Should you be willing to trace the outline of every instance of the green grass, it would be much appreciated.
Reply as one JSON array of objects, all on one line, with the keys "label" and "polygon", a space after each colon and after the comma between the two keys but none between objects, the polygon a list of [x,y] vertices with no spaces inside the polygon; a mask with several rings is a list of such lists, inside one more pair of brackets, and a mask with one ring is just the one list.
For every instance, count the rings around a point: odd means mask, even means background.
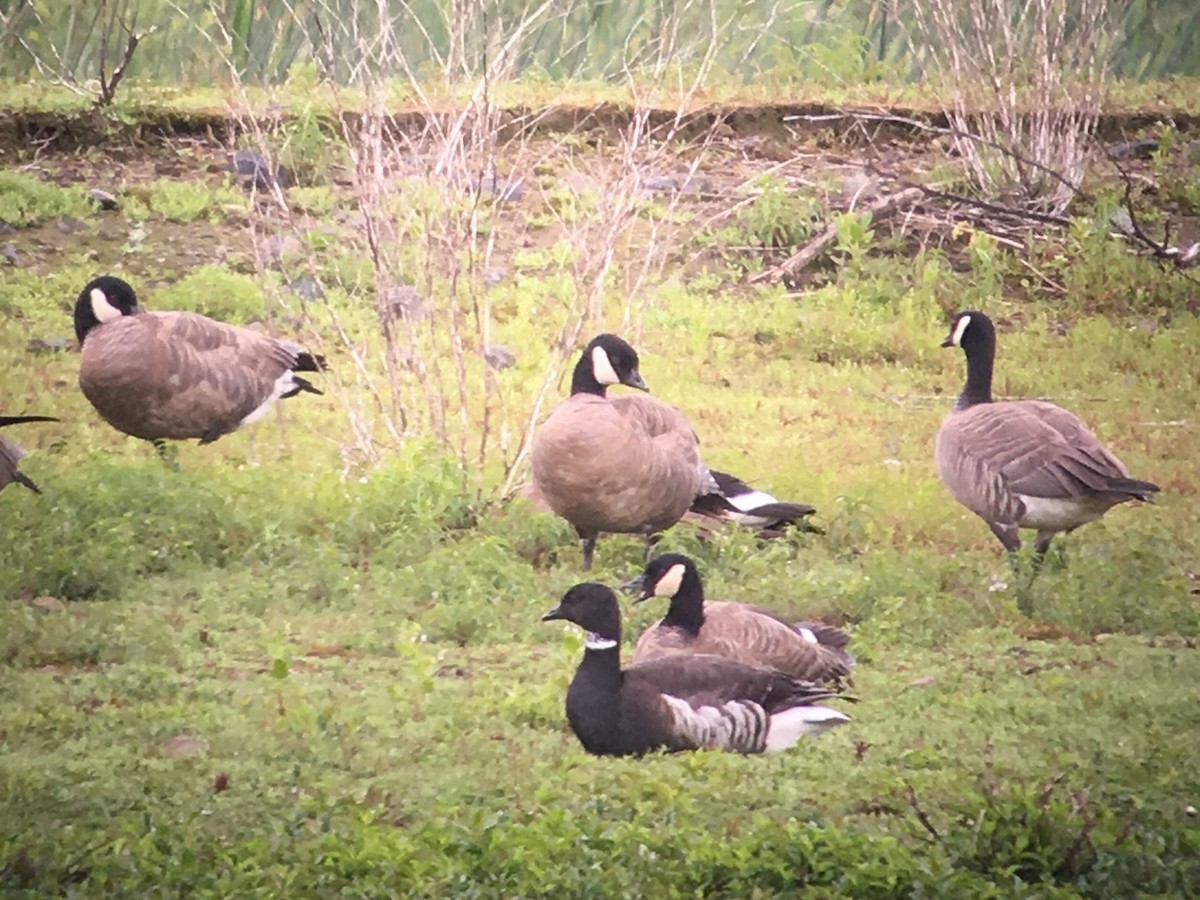
[{"label": "green grass", "polygon": [[[761,544],[745,533],[672,529],[659,546],[696,556],[711,594],[847,623],[858,660],[852,723],[781,756],[746,758],[714,753],[617,761],[587,757],[566,727],[562,696],[583,648],[580,634],[539,618],[579,576],[579,550],[567,526],[516,501],[491,503],[499,464],[463,466],[414,436],[368,467],[356,457],[343,403],[361,399],[350,356],[330,339],[326,396],[291,399],[257,425],[206,447],[180,445],[177,473],[99,420],[76,388],[77,355],[27,353],[28,339],[70,334],[74,294],[97,270],[123,271],[148,307],[190,309],[321,340],[334,316],[372,368],[381,363],[361,240],[338,218],[345,196],[324,185],[301,198],[316,222],[302,252],[324,278],[329,299],[298,326],[279,292],[293,270],[260,272],[240,217],[85,218],[90,230],[67,240],[44,224],[12,236],[33,262],[0,280],[0,413],[51,412],[63,421],[11,429],[42,497],[11,486],[0,501],[0,887],[25,896],[564,896],[1065,897],[1190,896],[1200,881],[1200,831],[1188,809],[1200,794],[1196,565],[1200,547],[1195,456],[1200,333],[1188,285],[1080,230],[1058,247],[1075,293],[1048,298],[1018,283],[1020,266],[982,240],[943,252],[898,253],[881,231],[847,219],[833,268],[799,294],[740,285],[732,258],[647,285],[636,343],[651,390],[690,416],[710,465],[738,473],[781,497],[814,503],[822,531]],[[983,307],[999,321],[998,394],[1050,397],[1081,414],[1136,474],[1164,487],[1156,505],[1120,508],[1065,539],[1031,588],[1018,586],[987,527],[951,502],[932,471],[932,438],[964,375],[961,353],[939,349],[948,310]],[[517,366],[499,373],[496,414],[515,424],[533,400],[571,289],[578,246],[563,237],[535,197],[490,216],[506,277],[489,293],[491,338],[516,350]],[[638,571],[641,541],[604,537],[591,578],[615,584]],[[629,249],[623,247],[603,326],[618,327]],[[627,642],[662,610],[628,607]],[[765,238],[775,233],[770,208],[749,223]],[[419,274],[421,233],[405,233]],[[482,363],[469,361],[470,385],[480,384]],[[444,301],[445,281],[420,285]],[[187,210],[210,196],[186,191]]]}]

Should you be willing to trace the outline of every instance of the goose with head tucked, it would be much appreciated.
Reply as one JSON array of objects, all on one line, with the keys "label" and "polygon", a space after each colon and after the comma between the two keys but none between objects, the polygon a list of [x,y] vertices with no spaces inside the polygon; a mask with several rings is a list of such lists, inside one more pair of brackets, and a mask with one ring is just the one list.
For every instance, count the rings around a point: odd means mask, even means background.
[{"label": "goose with head tucked", "polygon": [[[812,505],[780,501],[767,492],[755,488],[732,474],[712,469],[710,473],[717,487],[717,491],[701,494],[693,503],[689,512],[703,518],[735,523],[743,527],[755,529],[761,538],[779,537],[786,527],[799,525],[816,511]],[[807,529],[818,530],[806,523]]]},{"label": "goose with head tucked", "polygon": [[195,438],[204,445],[261,418],[278,399],[291,397],[301,392],[322,393],[297,372],[319,372],[325,361],[294,343],[189,312],[144,312],[128,282],[106,275],[88,283],[78,297],[74,312],[75,331],[81,346],[80,388],[97,412],[118,431],[156,443],[161,453],[164,441]]},{"label": "goose with head tucked", "polygon": [[1039,565],[1055,534],[1067,533],[1104,515],[1113,506],[1130,501],[1149,501],[1161,488],[1150,482],[1131,478],[1124,464],[1113,455],[1076,415],[1052,403],[1039,400],[993,401],[992,388],[996,338],[993,322],[981,311],[957,313],[942,347],[961,347],[967,360],[967,376],[964,388],[939,429],[934,456],[940,478],[958,502],[984,520],[1008,552],[1014,555],[1021,545],[1019,528],[1036,530],[1034,568]]},{"label": "goose with head tucked", "polygon": [[849,720],[844,713],[817,704],[836,696],[837,692],[772,670],[752,667],[721,657],[699,655],[664,658],[622,669],[620,663],[620,612],[615,594],[603,584],[583,583],[571,588],[543,620],[567,620],[586,631],[586,650],[567,692],[566,709],[570,726],[586,751],[596,755],[638,755],[657,750],[674,751],[714,749],[748,754],[788,749],[806,735],[815,735]]},{"label": "goose with head tucked", "polygon": [[[30,479],[18,470],[18,462],[26,454],[17,446],[0,437],[0,490],[12,483],[18,483],[35,493],[41,493],[40,488]],[[27,416],[0,416],[0,427],[33,422],[53,422],[58,420],[52,417],[35,415]]]},{"label": "goose with head tucked", "polygon": [[637,603],[656,597],[670,598],[666,617],[643,632],[636,643],[634,664],[667,657],[695,654],[712,654],[750,665],[773,668],[799,679],[837,685],[848,679],[855,660],[844,650],[850,638],[843,630],[819,623],[803,622],[792,624],[762,606],[734,602],[706,600],[695,561],[681,554],[669,553],[652,560],[635,583],[641,588]]},{"label": "goose with head tucked", "polygon": [[639,534],[648,539],[678,522],[699,495],[717,489],[714,480],[700,460],[697,437],[688,421],[677,409],[648,396],[607,397],[608,387],[619,384],[648,391],[638,370],[639,356],[629,344],[613,334],[600,334],[588,344],[574,368],[570,397],[560,403],[534,435],[531,456],[533,490],[553,511],[573,526],[582,542],[584,572],[591,567],[596,539],[601,532]]}]

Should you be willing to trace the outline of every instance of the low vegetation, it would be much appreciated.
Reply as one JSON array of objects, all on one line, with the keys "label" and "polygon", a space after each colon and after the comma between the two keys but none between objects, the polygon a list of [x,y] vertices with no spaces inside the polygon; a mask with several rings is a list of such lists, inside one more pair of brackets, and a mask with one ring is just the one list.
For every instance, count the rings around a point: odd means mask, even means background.
[{"label": "low vegetation", "polygon": [[[532,135],[490,148],[491,173],[469,152],[440,171],[423,164],[442,143],[400,153],[319,117],[244,136],[288,165],[300,181],[279,195],[226,172],[227,147],[195,140],[84,153],[15,151],[0,178],[7,264],[0,286],[0,413],[52,413],[63,421],[12,429],[41,497],[13,486],[0,495],[0,887],[30,896],[562,896],[1067,897],[1188,896],[1200,881],[1198,803],[1200,486],[1195,460],[1200,331],[1193,280],[1129,249],[1105,224],[1124,194],[1113,174],[1070,208],[1071,227],[1007,243],[980,229],[882,222],[838,199],[861,183],[825,132],[799,143],[775,133],[632,142],[636,130]],[[699,754],[625,761],[587,757],[566,728],[562,695],[583,647],[578,632],[539,619],[578,577],[579,549],[569,528],[519,498],[527,425],[563,394],[563,371],[590,330],[619,329],[639,350],[652,392],[688,412],[708,461],[786,498],[815,504],[819,528],[762,544],[744,532],[673,528],[659,546],[695,556],[711,592],[847,625],[858,661],[852,723],[779,757]],[[69,312],[79,288],[98,272],[122,274],[149,308],[188,309],[302,338],[329,355],[325,397],[285,403],[258,425],[205,447],[180,446],[177,472],[99,420],[76,388]],[[939,348],[950,311],[983,307],[999,324],[998,394],[1049,397],[1084,417],[1134,472],[1163,486],[1156,505],[1122,508],[1062,540],[1033,584],[1015,577],[983,524],[952,503],[932,470],[932,436],[963,380],[962,354]],[[1168,215],[1193,231],[1198,167],[1178,134],[1146,165],[1145,176],[1173,186]],[[838,231],[828,253],[785,286],[751,281],[832,222]],[[592,577],[614,585],[639,571],[642,542],[612,536],[600,542]],[[915,179],[946,163],[941,152],[918,140],[890,147]],[[357,175],[379,162],[387,187],[369,196]],[[93,185],[113,192],[121,207],[102,212],[85,195]],[[631,634],[654,615],[641,607],[626,614]]]}]

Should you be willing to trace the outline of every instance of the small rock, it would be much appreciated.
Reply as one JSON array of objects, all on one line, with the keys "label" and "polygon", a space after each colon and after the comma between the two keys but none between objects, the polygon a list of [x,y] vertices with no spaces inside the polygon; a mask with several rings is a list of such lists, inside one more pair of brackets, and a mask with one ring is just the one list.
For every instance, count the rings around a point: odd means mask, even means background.
[{"label": "small rock", "polygon": [[77,342],[73,339],[63,338],[31,338],[27,343],[26,351],[33,354],[57,353],[69,351],[75,348]]},{"label": "small rock", "polygon": [[1111,231],[1115,234],[1128,237],[1135,236],[1135,231],[1133,221],[1128,211],[1122,207],[1113,211],[1109,218],[1109,223]]},{"label": "small rock", "polygon": [[307,301],[312,301],[321,299],[325,297],[324,291],[316,281],[306,277],[294,280],[287,285],[289,291],[302,300]]},{"label": "small rock", "polygon": [[263,243],[262,248],[264,256],[269,260],[277,260],[286,254],[300,251],[303,247],[303,243],[292,234],[275,234],[266,239]]},{"label": "small rock", "polygon": [[494,287],[500,283],[506,275],[506,271],[501,268],[493,268],[486,271],[484,278],[484,285],[489,288]]},{"label": "small rock", "polygon": [[1114,159],[1149,159],[1158,148],[1160,143],[1158,139],[1142,139],[1138,140],[1121,142],[1110,145],[1107,149],[1109,156]]},{"label": "small rock", "polygon": [[423,318],[429,314],[423,299],[413,285],[398,285],[389,288],[385,288],[377,302],[377,311],[381,318],[387,322],[402,319],[406,321],[411,321]]},{"label": "small rock", "polygon": [[927,675],[916,678],[909,683],[910,687],[924,688],[932,686],[936,683],[936,676],[931,675]]},{"label": "small rock", "polygon": [[484,357],[487,362],[493,369],[502,370],[514,366],[516,362],[515,354],[503,345],[496,343],[492,343],[487,345],[484,351]]},{"label": "small rock", "polygon": [[40,596],[29,601],[31,606],[38,609],[44,613],[61,613],[66,611],[67,607],[65,602],[58,598],[51,596]]},{"label": "small rock", "polygon": [[282,187],[290,183],[289,173],[281,166],[272,167],[269,162],[256,152],[251,150],[240,150],[233,153],[227,169],[258,189],[269,189],[277,183]]},{"label": "small rock", "polygon": [[20,266],[20,258],[15,246],[11,243],[5,243],[0,249],[0,254],[9,265],[16,266]]},{"label": "small rock", "polygon": [[56,221],[57,227],[63,232],[67,234],[78,234],[89,229],[86,223],[76,218],[68,216],[60,216]]},{"label": "small rock", "polygon": [[523,197],[523,191],[520,180],[508,181],[499,178],[495,173],[471,180],[470,191],[495,197],[500,202],[517,202]]},{"label": "small rock", "polygon": [[647,176],[639,180],[639,193],[644,196],[660,193],[689,193],[694,194],[709,193],[713,191],[712,184],[708,179],[697,176],[684,175],[682,176]]},{"label": "small rock", "polygon": [[175,758],[202,756],[206,754],[208,749],[208,743],[201,738],[190,735],[181,734],[162,741],[161,748],[164,756]]},{"label": "small rock", "polygon": [[87,191],[86,196],[96,204],[99,210],[104,211],[109,211],[118,209],[119,205],[117,198],[113,194],[98,188],[92,188]]}]

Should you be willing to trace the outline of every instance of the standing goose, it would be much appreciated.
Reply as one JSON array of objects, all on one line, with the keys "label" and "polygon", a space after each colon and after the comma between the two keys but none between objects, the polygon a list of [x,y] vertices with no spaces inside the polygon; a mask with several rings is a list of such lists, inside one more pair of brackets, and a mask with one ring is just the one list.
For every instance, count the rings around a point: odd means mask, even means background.
[{"label": "standing goose", "polygon": [[705,517],[734,522],[742,526],[757,529],[761,537],[777,537],[786,526],[799,524],[802,519],[815,513],[815,508],[806,504],[783,502],[763,491],[756,489],[733,475],[716,470],[709,470],[719,491],[702,494],[692,504],[690,512]]},{"label": "standing goose", "polygon": [[617,384],[648,390],[638,370],[638,355],[622,338],[602,333],[588,344],[574,369],[570,396],[555,409],[534,435],[531,457],[533,489],[555,513],[573,525],[582,542],[583,571],[589,570],[599,532],[642,534],[647,539],[680,521],[698,495],[718,489],[698,456],[698,440],[686,418],[673,407],[647,396],[606,397],[607,387]]},{"label": "standing goose", "polygon": [[1039,565],[1055,533],[1070,531],[1105,514],[1112,506],[1132,500],[1147,501],[1161,489],[1153,483],[1130,478],[1126,468],[1075,415],[1052,403],[1036,400],[992,401],[992,382],[996,343],[994,324],[983,312],[966,311],[956,315],[942,347],[961,346],[967,361],[967,378],[962,392],[937,434],[935,458],[940,478],[958,502],[983,519],[1011,555],[1020,548],[1019,528],[1036,529],[1035,565]]},{"label": "standing goose", "polygon": [[763,607],[732,602],[706,601],[697,569],[692,559],[675,553],[663,555],[651,561],[640,578],[641,592],[635,603],[654,597],[670,597],[668,612],[662,620],[646,629],[638,639],[634,656],[634,664],[676,655],[711,654],[747,664],[775,669],[802,680],[836,684],[849,677],[854,660],[843,650],[850,637],[838,628],[804,622],[793,626]]},{"label": "standing goose", "polygon": [[324,360],[295,344],[189,312],[143,312],[131,287],[119,278],[104,276],[91,281],[79,295],[74,312],[75,331],[81,346],[80,388],[98,413],[117,430],[155,443],[161,451],[164,440],[198,438],[203,445],[261,418],[276,400],[302,392],[323,393],[295,372],[319,372]]},{"label": "standing goose", "polygon": [[[18,470],[18,462],[25,454],[19,447],[0,438],[0,490],[12,483],[19,483],[35,493],[41,493],[40,488],[30,479]],[[0,427],[32,422],[50,422],[59,420],[52,417],[32,415],[34,416],[0,416]]]},{"label": "standing goose", "polygon": [[804,735],[820,733],[849,719],[844,713],[814,704],[837,693],[768,669],[756,668],[718,657],[698,655],[666,658],[621,669],[619,654],[620,616],[615,594],[602,584],[584,583],[571,588],[543,620],[563,619],[581,626],[587,634],[585,655],[567,691],[566,708],[569,724],[586,751],[596,755],[637,755],[660,749],[671,751],[715,749],[746,753],[783,750],[795,744]]}]

